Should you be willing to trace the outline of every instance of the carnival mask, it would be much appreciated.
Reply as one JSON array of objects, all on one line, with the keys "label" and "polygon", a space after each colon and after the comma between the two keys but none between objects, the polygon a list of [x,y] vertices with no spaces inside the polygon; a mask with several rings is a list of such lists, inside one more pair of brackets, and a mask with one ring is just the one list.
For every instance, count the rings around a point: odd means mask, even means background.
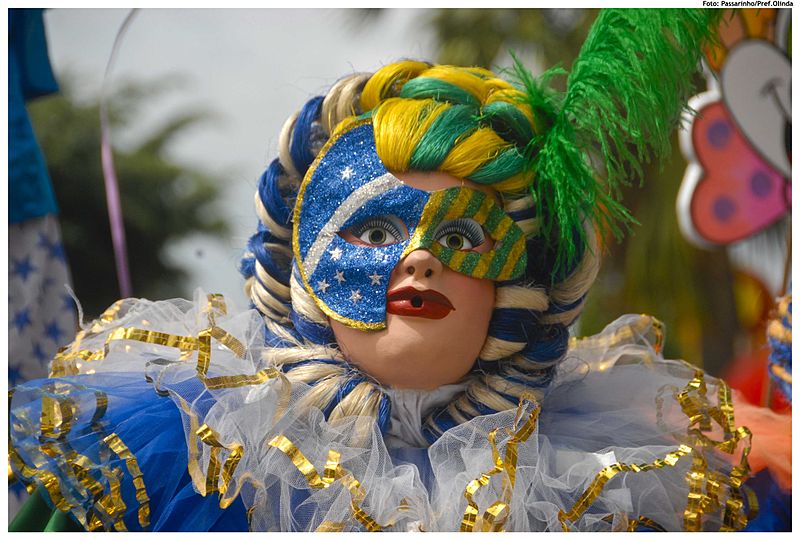
[{"label": "carnival mask", "polygon": [[[407,186],[387,170],[376,153],[372,121],[365,120],[333,137],[323,149],[307,173],[300,187],[294,213],[293,249],[302,283],[321,310],[335,320],[354,328],[374,330],[385,328],[387,286],[392,271],[402,258],[417,249],[426,249],[450,269],[477,279],[509,280],[518,277],[526,266],[525,235],[490,194],[464,186],[429,192]],[[494,242],[490,251],[482,253],[470,250],[484,242],[487,234]]]}]

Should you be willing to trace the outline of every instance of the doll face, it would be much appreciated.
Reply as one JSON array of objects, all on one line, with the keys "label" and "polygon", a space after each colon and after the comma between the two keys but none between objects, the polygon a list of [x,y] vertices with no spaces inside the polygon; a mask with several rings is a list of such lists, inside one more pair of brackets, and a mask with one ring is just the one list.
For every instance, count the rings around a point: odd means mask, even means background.
[{"label": "doll face", "polygon": [[[419,248],[405,255],[393,269],[388,282],[386,329],[374,331],[359,330],[331,319],[331,325],[340,348],[350,362],[385,385],[400,388],[431,389],[460,380],[472,367],[485,340],[494,305],[494,285],[493,280],[474,278],[453,270],[444,264],[428,249]],[[430,192],[464,185],[493,197],[489,189],[444,174],[411,172],[396,175],[407,185]],[[490,253],[494,242],[487,234],[479,244],[480,236],[466,229],[462,232],[454,230],[442,236],[445,243],[478,254]],[[381,240],[392,232],[390,226],[383,230],[377,222],[371,230],[351,230],[342,235],[347,242],[365,244]]]},{"label": "doll face", "polygon": [[350,361],[386,385],[407,388],[430,389],[459,380],[473,365],[484,342],[494,303],[494,282],[518,277],[526,266],[525,235],[502,208],[492,190],[464,180],[438,173],[393,174],[387,170],[375,151],[374,131],[368,118],[335,135],[320,152],[300,186],[294,212],[292,240],[297,276],[317,306],[329,317],[338,343]]}]

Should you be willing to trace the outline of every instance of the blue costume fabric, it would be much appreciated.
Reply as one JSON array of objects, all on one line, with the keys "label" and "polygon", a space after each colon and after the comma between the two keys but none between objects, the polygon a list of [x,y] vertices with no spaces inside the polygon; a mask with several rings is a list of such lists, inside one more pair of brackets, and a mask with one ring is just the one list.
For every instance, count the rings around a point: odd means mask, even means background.
[{"label": "blue costume fabric", "polygon": [[[626,526],[627,517],[647,516],[637,529],[683,529],[691,467],[722,475],[720,507],[703,513],[702,531],[720,529],[729,491],[724,480],[735,464],[709,448],[698,463],[678,444],[697,445],[691,435],[700,429],[676,400],[683,391],[712,425],[722,419],[712,412],[721,383],[708,376],[699,387],[689,383],[699,372],[685,363],[662,359],[648,343],[650,318],[624,315],[599,335],[572,345],[552,384],[540,398],[512,410],[476,417],[447,431],[428,448],[388,447],[374,423],[364,439],[354,417],[328,423],[321,411],[300,406],[311,387],[287,381],[263,362],[262,320],[258,312],[220,309],[220,302],[198,292],[194,302],[123,300],[83,330],[76,342],[53,360],[53,378],[28,382],[15,388],[10,407],[10,466],[19,479],[48,488],[49,501],[87,528],[138,531],[290,531],[387,529],[405,531],[457,531],[465,511],[465,488],[502,460],[508,462],[512,436],[516,439],[515,489],[506,492],[507,476],[490,474],[474,497],[481,513],[495,500],[508,502],[507,531],[561,531],[563,512],[574,507],[599,473],[613,464],[660,464],[657,468],[625,472],[611,479],[588,508],[565,524],[578,531],[612,531]],[[782,493],[767,475],[762,474],[745,483],[755,491],[763,510],[747,524],[748,530],[785,530],[790,527],[789,495]]]},{"label": "blue costume fabric", "polygon": [[9,43],[8,47],[9,77],[8,127],[9,173],[9,223],[15,223],[57,212],[56,201],[44,159],[35,137],[25,104],[27,100],[57,92],[58,88],[50,66],[41,9],[10,9],[8,14],[9,20]]}]

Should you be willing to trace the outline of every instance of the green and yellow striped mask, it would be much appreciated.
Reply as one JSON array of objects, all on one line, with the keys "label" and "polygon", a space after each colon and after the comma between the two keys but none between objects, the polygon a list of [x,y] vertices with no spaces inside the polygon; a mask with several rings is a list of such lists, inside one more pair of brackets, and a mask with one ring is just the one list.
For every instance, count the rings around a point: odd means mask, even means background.
[{"label": "green and yellow striped mask", "polygon": [[[427,249],[444,264],[453,270],[474,278],[502,281],[520,277],[526,264],[525,238],[522,231],[491,196],[481,191],[463,186],[432,192],[410,241],[403,252],[402,258],[417,249]],[[456,239],[464,235],[458,231],[459,227],[469,226],[469,220],[480,225],[494,242],[490,251],[483,253],[466,250],[450,242],[450,238]]]}]

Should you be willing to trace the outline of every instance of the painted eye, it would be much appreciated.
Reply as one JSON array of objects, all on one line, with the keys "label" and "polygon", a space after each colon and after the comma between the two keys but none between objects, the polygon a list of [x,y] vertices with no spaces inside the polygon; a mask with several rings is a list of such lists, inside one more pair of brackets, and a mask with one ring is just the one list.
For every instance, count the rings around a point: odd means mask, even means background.
[{"label": "painted eye", "polygon": [[459,218],[461,219],[452,220],[441,223],[437,228],[434,234],[434,238],[443,246],[455,250],[471,250],[481,245],[485,242],[485,235],[480,224],[474,220],[467,218]]},{"label": "painted eye", "polygon": [[384,246],[398,243],[406,239],[405,228],[399,219],[393,216],[379,216],[367,219],[363,222],[352,227],[347,233],[350,233],[345,238],[352,236],[359,244],[364,244],[370,246]]}]

